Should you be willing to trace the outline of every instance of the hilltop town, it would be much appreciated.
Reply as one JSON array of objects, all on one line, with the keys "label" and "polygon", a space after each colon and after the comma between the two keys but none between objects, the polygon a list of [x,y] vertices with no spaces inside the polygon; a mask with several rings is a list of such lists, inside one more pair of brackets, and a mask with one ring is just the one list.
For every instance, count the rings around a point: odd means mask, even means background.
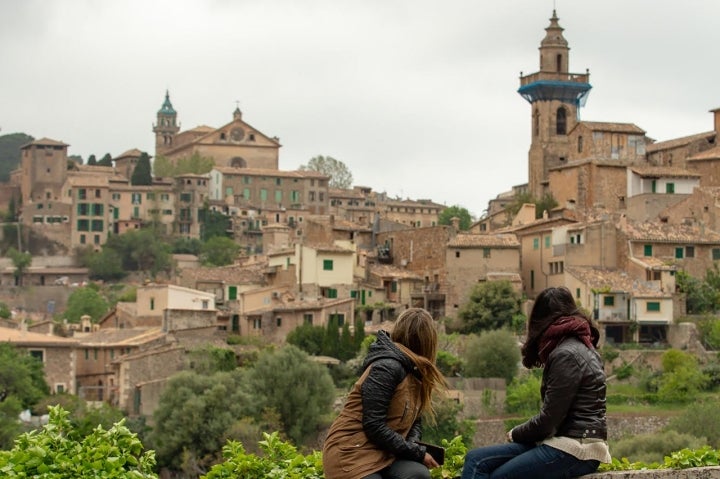
[{"label": "hilltop town", "polygon": [[[578,113],[591,90],[589,73],[571,73],[568,42],[554,12],[540,46],[539,71],[521,77],[518,93],[529,103],[532,126],[528,159],[528,182],[498,194],[488,205],[487,214],[463,230],[458,220],[439,224],[445,206],[430,199],[394,199],[367,186],[331,188],[331,176],[312,170],[279,170],[280,142],[248,123],[238,107],[223,126],[180,130],[180,114],[166,92],[152,130],[156,140],[153,157],[174,166],[192,157],[213,159],[210,172],[155,176],[145,185],[133,181],[136,171],[150,156],[134,147],[115,157],[109,166],[79,164],[69,159],[69,144],[45,137],[22,146],[20,166],[0,189],[0,210],[16,210],[17,250],[32,252],[32,262],[18,274],[17,266],[5,257],[0,274],[2,298],[16,313],[0,327],[0,341],[9,341],[43,360],[51,392],[73,392],[87,399],[106,401],[132,414],[151,416],[167,378],[182,369],[184,352],[200,343],[227,345],[228,336],[259,338],[281,345],[289,333],[300,325],[353,324],[359,318],[370,331],[409,307],[424,307],[438,320],[455,318],[477,283],[507,281],[530,301],[545,287],[566,285],[601,326],[602,341],[614,343],[666,343],[687,347],[689,334],[675,321],[686,313],[685,299],[675,284],[678,271],[700,278],[720,259],[720,146],[720,109],[711,110],[711,130],[658,143],[635,123],[580,121]],[[74,286],[90,282],[90,270],[78,264],[77,250],[101,251],[110,238],[150,227],[169,238],[202,240],[206,217],[212,213],[227,218],[227,235],[243,249],[231,266],[204,267],[196,255],[176,254],[171,274],[139,278],[135,301],[121,301],[99,318],[84,317],[70,335],[58,336],[52,316],[63,309]],[[552,198],[554,207],[540,210],[536,200]]]}]

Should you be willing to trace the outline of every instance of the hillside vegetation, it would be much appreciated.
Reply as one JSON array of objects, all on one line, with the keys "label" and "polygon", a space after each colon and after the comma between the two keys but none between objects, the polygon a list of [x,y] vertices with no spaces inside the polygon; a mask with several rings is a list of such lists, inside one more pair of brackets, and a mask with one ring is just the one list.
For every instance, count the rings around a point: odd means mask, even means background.
[{"label": "hillside vegetation", "polygon": [[13,133],[0,136],[0,182],[7,182],[11,171],[17,168],[20,162],[20,147],[34,140],[34,138],[24,133]]}]

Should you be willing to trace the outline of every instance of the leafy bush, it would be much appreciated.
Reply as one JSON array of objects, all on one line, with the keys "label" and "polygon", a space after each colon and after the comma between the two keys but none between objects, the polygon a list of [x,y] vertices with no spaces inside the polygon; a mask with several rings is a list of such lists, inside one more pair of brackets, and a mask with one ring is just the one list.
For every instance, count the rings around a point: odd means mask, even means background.
[{"label": "leafy bush", "polygon": [[463,406],[452,398],[444,397],[434,402],[434,407],[436,415],[436,419],[434,423],[428,420],[423,420],[423,440],[435,444],[441,444],[442,440],[459,435],[463,443],[467,446],[472,445],[475,432],[475,425],[474,421],[459,418]]},{"label": "leafy bush", "polygon": [[611,449],[614,456],[631,459],[633,461],[639,461],[647,463],[658,463],[662,462],[665,456],[669,455],[673,452],[685,448],[699,448],[705,445],[705,440],[688,434],[683,434],[673,430],[657,433],[642,434],[622,439],[612,444]]},{"label": "leafy bush", "polygon": [[436,363],[441,372],[448,377],[454,377],[463,371],[463,363],[461,359],[449,352],[440,349],[437,354]]},{"label": "leafy bush", "polygon": [[613,371],[614,374],[618,380],[622,380],[627,379],[633,375],[634,370],[632,365],[624,361],[620,366],[616,367]]},{"label": "leafy bush", "polygon": [[153,472],[155,461],[154,451],[143,452],[143,446],[135,434],[125,427],[122,420],[107,430],[99,426],[88,435],[83,437],[74,430],[68,418],[68,412],[58,406],[50,409],[49,422],[42,430],[25,433],[18,437],[13,448],[9,451],[0,451],[0,476],[10,479],[15,478],[40,477],[47,479],[59,479],[89,477],[98,479],[121,478],[129,478],[140,479],[157,477]]},{"label": "leafy bush", "polygon": [[541,378],[541,370],[533,370],[531,373],[521,378],[516,378],[509,384],[507,388],[505,410],[509,413],[529,415],[536,414],[540,409],[542,403],[540,394]]},{"label": "leafy bush", "polygon": [[503,378],[509,383],[517,373],[520,354],[516,338],[511,332],[504,329],[483,332],[479,337],[475,336],[471,337],[467,343],[464,356],[464,374],[468,377],[496,377]]},{"label": "leafy bush", "polygon": [[[263,433],[264,440],[259,442],[262,455],[249,454],[241,443],[236,441],[229,441],[223,448],[224,461],[213,466],[206,475],[201,476],[201,479],[264,479],[270,477],[281,478],[324,479],[321,451],[314,451],[307,455],[299,454],[295,446],[280,439],[276,431],[271,434]],[[459,435],[450,441],[443,439],[440,443],[445,449],[445,465],[431,470],[431,479],[438,479],[460,477],[467,449]]]},{"label": "leafy bush", "polygon": [[708,444],[716,448],[720,448],[720,414],[718,414],[718,406],[715,401],[711,400],[706,402],[700,402],[690,407],[685,409],[683,413],[675,417],[669,422],[668,429],[698,437],[703,437],[707,439]]}]

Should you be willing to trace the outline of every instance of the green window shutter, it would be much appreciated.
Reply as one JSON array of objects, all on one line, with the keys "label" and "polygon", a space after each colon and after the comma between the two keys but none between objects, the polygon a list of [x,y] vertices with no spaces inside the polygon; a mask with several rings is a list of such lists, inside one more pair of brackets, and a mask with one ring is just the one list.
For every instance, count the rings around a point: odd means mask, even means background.
[{"label": "green window shutter", "polygon": [[682,259],[684,256],[684,251],[682,247],[679,247],[675,248],[675,258],[678,259]]},{"label": "green window shutter", "polygon": [[229,286],[228,291],[228,299],[231,300],[236,300],[237,298],[237,287],[235,286]]},{"label": "green window shutter", "polygon": [[646,308],[647,312],[660,312],[661,308],[660,307],[660,302],[647,302],[646,304]]},{"label": "green window shutter", "polygon": [[720,248],[713,248],[712,251],[712,259],[716,261],[719,260],[720,260]]},{"label": "green window shutter", "polygon": [[614,296],[604,296],[603,298],[603,302],[604,306],[614,306]]},{"label": "green window shutter", "polygon": [[396,293],[398,288],[398,283],[395,281],[394,280],[391,284],[391,292]]},{"label": "green window shutter", "polygon": [[351,290],[350,293],[350,297],[353,298],[357,298],[357,291],[355,290]]},{"label": "green window shutter", "polygon": [[669,194],[674,194],[675,192],[674,183],[667,183],[666,186],[666,193]]},{"label": "green window shutter", "polygon": [[535,250],[539,249],[539,238],[534,238],[533,241],[533,249]]},{"label": "green window shutter", "polygon": [[644,245],[644,256],[647,257],[652,257],[653,255],[653,246],[649,244],[645,244],[647,245]]},{"label": "green window shutter", "polygon": [[551,238],[550,236],[546,236],[545,239],[545,248],[549,248],[551,245]]},{"label": "green window shutter", "polygon": [[333,269],[333,260],[329,259],[325,259],[324,261],[323,259],[323,270],[330,271],[334,270]]}]

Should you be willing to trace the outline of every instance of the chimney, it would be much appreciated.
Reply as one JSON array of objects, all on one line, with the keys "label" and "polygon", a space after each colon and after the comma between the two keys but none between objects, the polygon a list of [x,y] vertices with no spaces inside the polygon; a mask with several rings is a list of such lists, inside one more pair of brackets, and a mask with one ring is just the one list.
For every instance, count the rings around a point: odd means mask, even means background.
[{"label": "chimney", "polygon": [[720,108],[715,108],[717,109],[711,110],[711,113],[713,113],[714,125],[714,130],[716,134],[716,140],[720,135]]},{"label": "chimney", "polygon": [[456,233],[460,228],[460,218],[456,217],[452,217],[450,220],[452,227]]}]

